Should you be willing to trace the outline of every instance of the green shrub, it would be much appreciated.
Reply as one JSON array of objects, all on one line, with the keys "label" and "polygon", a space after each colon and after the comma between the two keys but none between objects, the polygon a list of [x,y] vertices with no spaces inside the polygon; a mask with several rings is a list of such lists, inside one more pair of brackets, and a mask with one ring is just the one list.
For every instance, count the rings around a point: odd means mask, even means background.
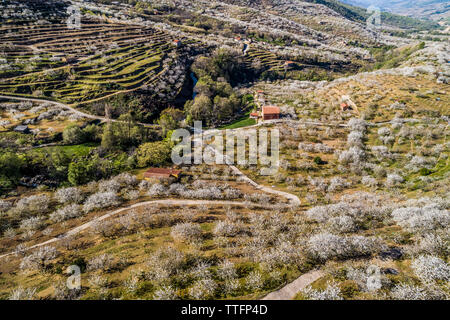
[{"label": "green shrub", "polygon": [[427,176],[433,173],[430,169],[426,168],[423,168],[419,170],[420,175],[423,176]]},{"label": "green shrub", "polygon": [[63,140],[65,144],[80,144],[84,142],[85,140],[85,134],[81,128],[77,125],[75,124],[71,124],[64,129],[63,134]]},{"label": "green shrub", "polygon": [[322,165],[327,163],[320,158],[322,157],[316,156],[313,161],[318,165]]},{"label": "green shrub", "polygon": [[350,299],[354,297],[359,291],[359,288],[356,282],[355,281],[347,280],[343,282],[339,284],[339,286],[341,290],[341,293],[344,299]]}]

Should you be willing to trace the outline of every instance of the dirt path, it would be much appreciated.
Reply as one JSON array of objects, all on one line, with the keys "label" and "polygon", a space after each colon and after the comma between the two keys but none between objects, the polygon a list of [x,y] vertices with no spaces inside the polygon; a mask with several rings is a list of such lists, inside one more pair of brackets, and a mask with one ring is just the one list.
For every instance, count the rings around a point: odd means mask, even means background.
[{"label": "dirt path", "polygon": [[[299,198],[296,195],[278,190],[265,186],[259,184],[247,176],[238,168],[229,161],[227,156],[223,154],[225,163],[230,167],[234,174],[244,181],[248,183],[257,189],[265,192],[286,198],[289,202],[290,206],[300,206],[301,202]],[[218,151],[212,146],[208,145],[206,148],[217,154]],[[206,135],[210,134],[214,134],[214,130],[210,130],[206,132]],[[199,139],[201,134],[194,135],[194,140]],[[244,127],[239,129],[245,129]]]},{"label": "dirt path", "polygon": [[[232,201],[228,201],[200,200],[192,200],[162,199],[160,200],[155,200],[138,203],[133,205],[118,209],[108,213],[96,218],[69,231],[57,237],[53,238],[41,243],[26,248],[26,250],[34,249],[40,247],[54,243],[63,239],[77,234],[93,226],[96,222],[104,220],[129,210],[134,209],[145,206],[152,205],[166,205],[170,206],[179,205],[220,205],[224,206],[228,205],[237,206],[246,206],[249,204],[245,202]],[[15,253],[11,252],[6,254],[0,255],[0,259],[8,256]],[[251,206],[259,206],[256,203]]]},{"label": "dirt path", "polygon": [[[129,210],[145,206],[158,204],[163,205],[224,205],[245,206],[249,205],[245,202],[229,201],[194,200],[162,199],[164,200],[156,200],[139,203],[112,211],[77,227],[59,236],[29,247],[25,250],[29,250],[52,244],[71,236],[75,235],[93,226],[96,222],[104,220]],[[293,299],[298,292],[324,275],[321,271],[312,271],[301,276],[291,283],[280,289],[265,296],[262,300],[288,300]],[[6,254],[0,255],[0,259],[13,255],[14,251]],[[289,194],[281,192],[283,197]],[[296,198],[300,203],[300,201],[296,196],[290,195]],[[251,204],[257,206],[259,204]],[[274,192],[275,190],[268,190]]]},{"label": "dirt path", "polygon": [[265,192],[286,198],[289,200],[290,206],[298,206],[302,205],[300,199],[296,196],[292,194],[277,190],[258,184],[243,173],[235,166],[233,165],[229,165],[229,166],[235,174],[235,175],[239,177],[244,181],[245,181],[257,189]]},{"label": "dirt path", "polygon": [[39,103],[48,103],[56,106],[60,108],[68,110],[82,117],[104,121],[106,121],[106,118],[98,116],[91,115],[80,111],[73,108],[65,104],[53,101],[41,99],[29,98],[18,97],[14,96],[10,96],[0,95],[0,98],[15,100],[22,101],[27,101]]},{"label": "dirt path", "polygon": [[[112,122],[120,122],[119,120],[113,119],[107,119],[106,117],[98,116],[93,115],[82,112],[68,105],[59,102],[48,100],[33,98],[27,98],[14,96],[0,95],[0,98],[14,100],[23,101],[27,101],[39,103],[47,103],[63,109],[68,110],[75,114],[85,118],[96,120],[99,120],[103,122],[111,121]],[[143,126],[146,127],[159,127],[159,125],[152,124],[138,123],[138,124]]]},{"label": "dirt path", "polygon": [[[109,121],[106,117],[98,116],[93,115],[82,112],[68,105],[58,102],[49,100],[33,98],[27,98],[15,96],[1,95],[0,94],[0,98],[14,100],[23,101],[27,101],[39,103],[47,103],[52,104],[60,108],[68,110],[82,117],[95,120],[99,120],[103,122]],[[278,119],[276,120],[272,120],[264,121],[254,125],[246,127],[233,129],[226,129],[232,132],[259,127],[261,126],[273,124],[294,122],[303,124],[321,126],[341,127],[345,128],[349,126],[346,124],[333,124],[324,122],[312,121],[305,121],[301,119],[296,120],[292,119]],[[371,126],[380,126],[393,123],[391,119],[390,121],[386,121],[374,123],[367,123]],[[206,130],[202,133],[205,135],[214,133],[216,131],[221,131],[218,129],[213,129],[209,130]],[[159,127],[158,125],[154,124],[137,123],[140,125],[147,127]],[[419,122],[415,119],[403,119],[403,121],[408,122]],[[114,119],[110,119],[111,122],[120,122]]]},{"label": "dirt path", "polygon": [[262,300],[292,300],[296,295],[299,292],[315,281],[324,276],[324,272],[317,270],[311,271],[301,276],[294,281],[290,283],[282,288],[276,291],[272,292],[265,296]]}]

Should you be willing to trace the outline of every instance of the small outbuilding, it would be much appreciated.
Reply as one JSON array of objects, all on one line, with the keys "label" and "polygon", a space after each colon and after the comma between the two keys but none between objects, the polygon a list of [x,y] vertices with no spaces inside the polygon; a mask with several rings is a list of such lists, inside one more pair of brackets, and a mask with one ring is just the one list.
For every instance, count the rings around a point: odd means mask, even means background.
[{"label": "small outbuilding", "polygon": [[352,109],[352,107],[347,103],[343,102],[342,104],[341,102],[340,108],[341,106],[341,111],[353,110]]},{"label": "small outbuilding", "polygon": [[175,40],[174,39],[173,44],[178,48],[179,46],[180,48],[182,44],[181,40],[177,40],[179,39]]},{"label": "small outbuilding", "polygon": [[149,168],[144,174],[144,179],[148,180],[155,179],[159,180],[162,179],[166,179],[173,178],[178,179],[183,171],[175,169],[159,168]]},{"label": "small outbuilding", "polygon": [[259,114],[256,112],[252,112],[254,113],[250,113],[250,118],[253,119],[258,119],[259,118]]},{"label": "small outbuilding", "polygon": [[270,120],[279,119],[280,117],[280,108],[276,106],[263,106],[262,109],[262,116],[263,120]]}]

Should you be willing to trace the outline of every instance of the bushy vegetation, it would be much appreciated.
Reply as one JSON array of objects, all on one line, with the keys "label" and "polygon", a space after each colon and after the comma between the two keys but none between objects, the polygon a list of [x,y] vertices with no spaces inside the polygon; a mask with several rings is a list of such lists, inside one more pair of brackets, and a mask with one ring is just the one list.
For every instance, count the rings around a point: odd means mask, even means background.
[{"label": "bushy vegetation", "polygon": [[366,69],[372,69],[376,70],[381,69],[388,69],[395,68],[399,66],[413,54],[419,50],[421,50],[425,47],[425,43],[423,42],[415,46],[409,46],[405,48],[395,48],[391,46],[384,47],[372,49],[372,52],[375,63],[369,67],[366,67]]},{"label": "bushy vegetation", "polygon": [[196,60],[192,67],[193,72],[197,75],[198,81],[194,90],[197,94],[194,100],[186,103],[185,108],[188,122],[197,121],[201,121],[208,126],[221,123],[233,118],[238,114],[240,114],[245,106],[241,98],[231,87],[237,84],[245,82],[247,72],[240,53],[230,50],[220,49],[215,52],[209,57],[201,57]]}]

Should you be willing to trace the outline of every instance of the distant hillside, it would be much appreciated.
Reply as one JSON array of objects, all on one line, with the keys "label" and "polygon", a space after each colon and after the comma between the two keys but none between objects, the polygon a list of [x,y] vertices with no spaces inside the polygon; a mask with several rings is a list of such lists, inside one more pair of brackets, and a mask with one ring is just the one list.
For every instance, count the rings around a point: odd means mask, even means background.
[{"label": "distant hillside", "polygon": [[357,6],[361,6],[366,8],[372,5],[376,6],[385,11],[389,11],[398,14],[414,17],[423,18],[427,18],[435,20],[447,19],[450,18],[450,2],[447,0],[418,0],[414,1],[406,0],[341,0],[345,3]]},{"label": "distant hillside", "polygon": [[[384,0],[299,0],[286,1],[266,0],[222,0],[216,1],[241,6],[245,6],[262,9],[274,8],[286,4],[297,1],[318,4],[325,6],[346,18],[352,21],[364,23],[370,15],[365,8],[369,7],[372,4],[388,12],[383,12],[382,17],[383,23],[393,27],[397,27],[405,29],[430,30],[441,27],[437,22],[420,20],[415,18],[394,14],[388,4],[395,4],[400,7],[408,8],[407,5],[410,1],[404,0],[394,0],[390,1]],[[98,3],[110,4],[115,2],[130,3],[135,4],[144,0],[94,0]],[[415,2],[432,3],[439,3],[444,6],[449,1],[443,0],[423,0]],[[156,4],[177,2],[174,0],[170,0],[162,1],[159,0],[152,2]],[[403,2],[403,6],[399,5]]]},{"label": "distant hillside", "polygon": [[[306,2],[321,4],[328,7],[349,19],[354,21],[358,21],[362,22],[367,20],[370,15],[365,8],[360,7],[350,4],[355,4],[365,6],[364,4],[368,4],[367,7],[374,3],[383,2],[388,3],[384,0],[373,1],[365,0],[343,0],[342,2],[335,0],[306,0]],[[395,27],[410,29],[428,30],[435,29],[440,27],[438,23],[431,21],[418,19],[394,14],[387,12],[382,12],[382,23]],[[445,0],[434,0],[443,2]],[[393,3],[400,2],[394,0]],[[408,0],[403,2],[409,2]],[[379,7],[382,8],[386,7]]]},{"label": "distant hillside", "polygon": [[345,17],[349,19],[354,21],[358,21],[362,22],[366,20],[366,10],[347,5],[344,4],[338,1],[332,0],[307,0],[303,2],[309,2],[314,3],[321,4],[326,6]]}]

